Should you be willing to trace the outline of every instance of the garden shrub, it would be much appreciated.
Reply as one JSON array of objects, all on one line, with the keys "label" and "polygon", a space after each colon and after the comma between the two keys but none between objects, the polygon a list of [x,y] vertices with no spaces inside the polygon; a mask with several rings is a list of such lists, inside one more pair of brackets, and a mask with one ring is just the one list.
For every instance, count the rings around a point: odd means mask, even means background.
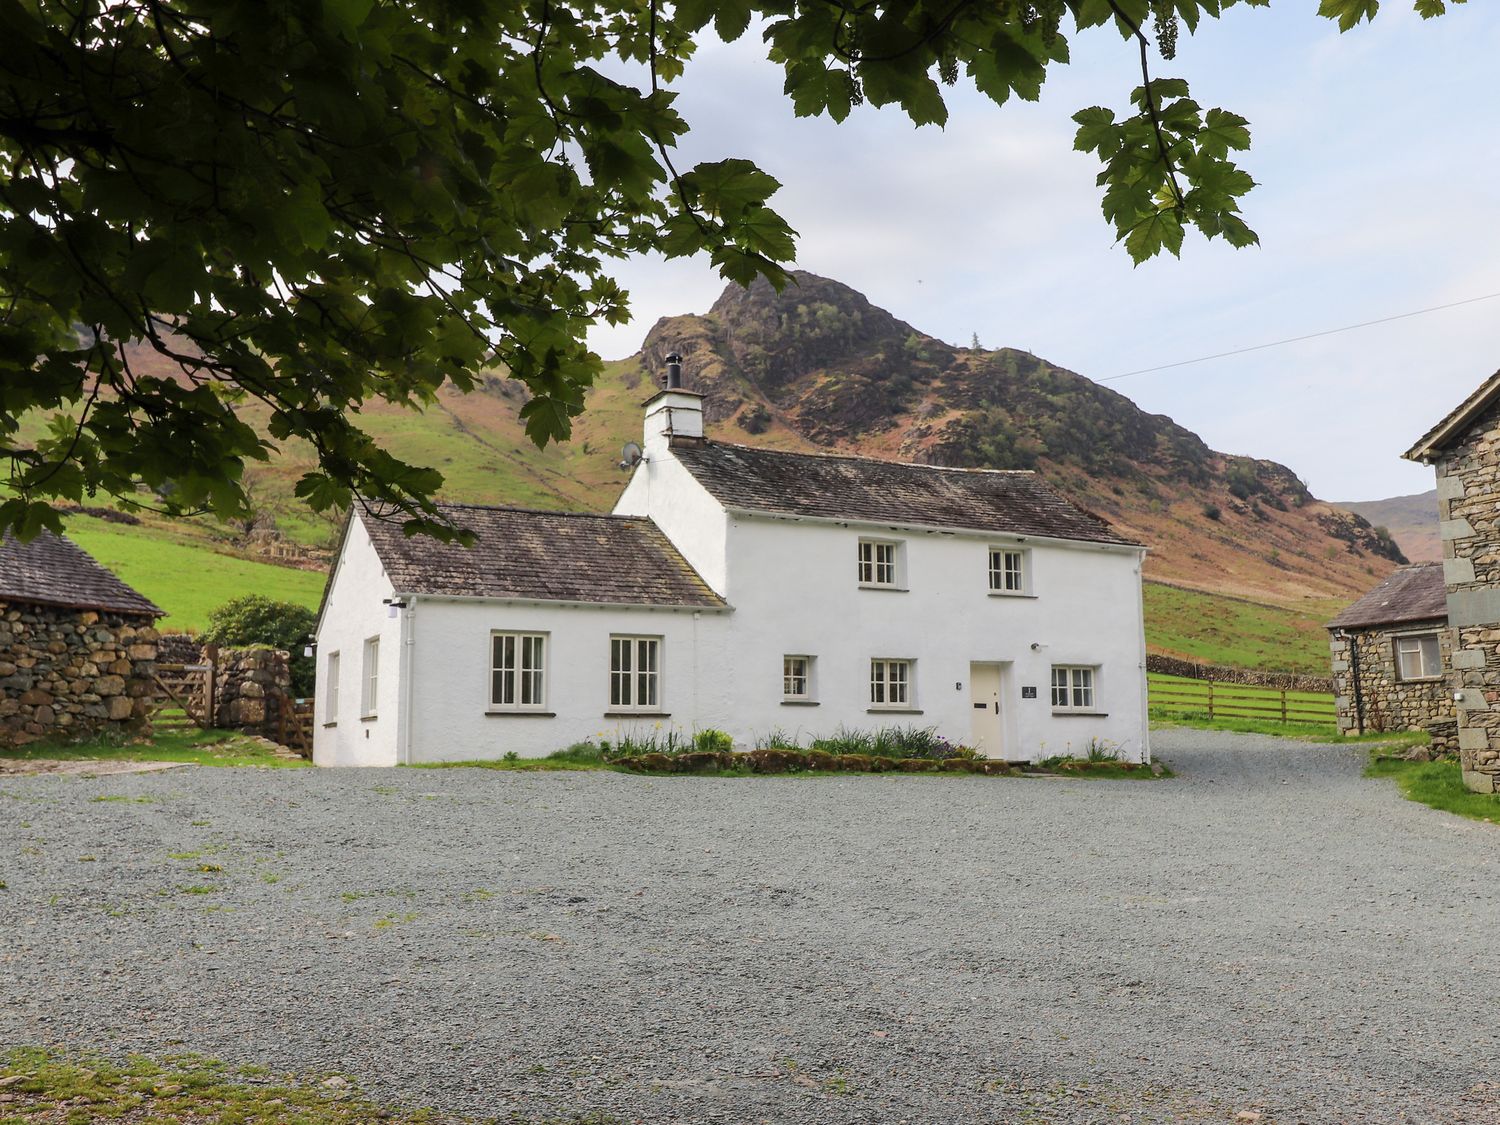
[{"label": "garden shrub", "polygon": [[304,649],[311,641],[316,625],[316,613],[312,610],[292,602],[279,602],[258,594],[249,594],[230,600],[211,612],[208,629],[200,637],[205,642],[229,647],[264,646],[287,651],[290,655],[289,668],[293,695],[303,697],[313,695],[315,679],[315,658],[304,655]]}]

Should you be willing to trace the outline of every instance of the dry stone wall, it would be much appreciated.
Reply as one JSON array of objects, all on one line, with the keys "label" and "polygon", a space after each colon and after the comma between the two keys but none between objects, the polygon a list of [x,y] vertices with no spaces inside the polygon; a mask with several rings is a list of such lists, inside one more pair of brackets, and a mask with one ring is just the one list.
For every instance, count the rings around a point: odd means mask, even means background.
[{"label": "dry stone wall", "polygon": [[1285,672],[1267,672],[1200,663],[1159,654],[1147,654],[1146,665],[1148,672],[1223,683],[1252,686],[1299,692],[1332,692],[1334,688],[1331,678]]},{"label": "dry stone wall", "polygon": [[1451,687],[1457,698],[1457,736],[1464,782],[1479,792],[1500,792],[1500,406],[1491,406],[1476,419],[1464,436],[1435,463],[1449,620],[1456,636]]},{"label": "dry stone wall", "polygon": [[[1346,632],[1346,636],[1333,636],[1330,644],[1338,727],[1342,734],[1356,733],[1361,725],[1357,709],[1362,710],[1364,732],[1428,730],[1433,739],[1430,751],[1437,754],[1449,753],[1453,747],[1455,711],[1447,674],[1451,665],[1452,637],[1443,620]],[[1423,632],[1436,632],[1439,638],[1443,675],[1434,679],[1398,680],[1395,652],[1395,636]],[[1355,690],[1355,666],[1358,670],[1358,695]]]},{"label": "dry stone wall", "polygon": [[218,649],[215,692],[216,710],[215,726],[235,729],[272,736],[279,716],[277,708],[290,696],[291,683],[288,652],[266,648]]},{"label": "dry stone wall", "polygon": [[48,736],[81,736],[111,730],[137,732],[147,727],[156,692],[152,679],[157,654],[157,633],[150,619],[104,612],[0,601],[0,745],[23,745]]}]

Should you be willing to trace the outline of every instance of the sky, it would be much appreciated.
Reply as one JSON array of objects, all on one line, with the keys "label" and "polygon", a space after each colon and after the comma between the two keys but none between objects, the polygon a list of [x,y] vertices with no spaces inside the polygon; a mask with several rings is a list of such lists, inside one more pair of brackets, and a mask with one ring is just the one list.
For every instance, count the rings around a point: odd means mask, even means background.
[{"label": "sky", "polygon": [[[1259,182],[1242,206],[1262,245],[1240,251],[1189,232],[1180,260],[1167,256],[1134,268],[1100,212],[1096,157],[1073,151],[1073,111],[1096,104],[1122,111],[1139,79],[1139,56],[1108,27],[1074,38],[1071,65],[1054,68],[1038,103],[995,104],[962,83],[950,90],[948,125],[915,128],[897,107],[857,109],[845,123],[796,118],[754,29],[734,44],[706,41],[675,88],[691,132],[679,146],[677,166],[732,156],[749,157],[784,185],[770,202],[799,233],[797,267],[844,282],[922,331],[956,344],[1020,348],[1111,386],[1150,412],[1168,415],[1221,451],[1282,461],[1299,473],[1322,499],[1354,501],[1425,491],[1433,486],[1431,469],[1403,461],[1399,454],[1500,365],[1500,298],[1307,341],[1125,378],[1126,373],[1500,292],[1500,11],[1476,2],[1429,22],[1394,4],[1348,34],[1315,15],[1316,4],[1279,2],[1272,8],[1237,7],[1181,37],[1175,62],[1152,61],[1155,75],[1186,77],[1198,102],[1248,117],[1254,143],[1239,162]],[[615,274],[632,294],[632,322],[595,330],[590,342],[606,359],[630,355],[659,316],[706,312],[725,285],[706,261],[643,257],[622,263]]]}]

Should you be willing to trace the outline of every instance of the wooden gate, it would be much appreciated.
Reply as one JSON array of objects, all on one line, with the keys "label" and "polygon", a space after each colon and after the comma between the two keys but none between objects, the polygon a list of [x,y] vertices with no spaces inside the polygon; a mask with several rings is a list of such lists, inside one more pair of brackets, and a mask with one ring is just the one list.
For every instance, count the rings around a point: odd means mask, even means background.
[{"label": "wooden gate", "polygon": [[201,663],[156,663],[153,679],[160,693],[152,719],[153,728],[163,730],[196,728],[209,729],[214,725],[216,708],[215,689],[218,650],[215,645],[204,646]]},{"label": "wooden gate", "polygon": [[314,701],[310,698],[294,698],[278,691],[272,698],[272,705],[275,709],[275,741],[299,753],[302,757],[310,759],[313,751]]}]

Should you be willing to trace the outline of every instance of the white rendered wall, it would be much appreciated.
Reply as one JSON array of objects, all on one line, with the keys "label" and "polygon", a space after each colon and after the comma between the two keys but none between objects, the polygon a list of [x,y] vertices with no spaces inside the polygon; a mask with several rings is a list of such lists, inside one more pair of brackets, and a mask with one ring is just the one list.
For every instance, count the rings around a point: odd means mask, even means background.
[{"label": "white rendered wall", "polygon": [[652,440],[648,431],[646,459],[639,464],[613,510],[616,515],[650,516],[711,588],[722,596],[728,597],[728,569],[726,559],[728,518],[723,508],[667,450],[664,444]]},{"label": "white rendered wall", "polygon": [[[734,609],[730,648],[735,660],[735,725],[728,728],[742,741],[778,727],[802,741],[844,727],[870,729],[891,725],[931,727],[954,742],[968,742],[971,734],[970,662],[1001,662],[1004,758],[1036,760],[1057,754],[1083,754],[1091,738],[1107,742],[1128,760],[1146,760],[1149,753],[1144,694],[1144,652],[1138,551],[1054,546],[1008,538],[825,524],[749,516],[731,517],[727,554]],[[868,711],[870,659],[879,657],[914,660],[915,714]],[[860,537],[902,541],[905,555],[905,591],[860,589],[856,564]],[[1097,665],[1095,715],[1054,714],[1049,700],[1052,664]],[[991,596],[988,589],[988,548],[1011,544],[1030,550],[1033,597]],[[814,655],[817,707],[782,704],[782,656]],[[1036,687],[1036,698],[1022,699],[1021,687]]]},{"label": "white rendered wall", "polygon": [[[408,607],[412,654],[412,721],[407,762],[498,758],[510,751],[524,757],[539,757],[583,740],[618,739],[622,733],[658,734],[672,727],[685,732],[707,727],[734,729],[725,659],[726,628],[732,614],[704,612],[446,600],[417,598]],[[547,634],[545,714],[490,710],[490,636],[496,630]],[[670,717],[619,718],[610,716],[610,635],[660,636],[659,710]]]},{"label": "white rendered wall", "polygon": [[[395,593],[358,514],[353,517],[342,552],[330,577],[331,588],[318,626],[316,650],[317,670],[314,724],[314,762],[318,765],[396,765],[400,727],[401,621],[391,618],[382,600]],[[367,637],[380,637],[375,717],[361,717],[364,646]],[[329,653],[339,652],[338,712],[331,723],[327,714]]]}]

